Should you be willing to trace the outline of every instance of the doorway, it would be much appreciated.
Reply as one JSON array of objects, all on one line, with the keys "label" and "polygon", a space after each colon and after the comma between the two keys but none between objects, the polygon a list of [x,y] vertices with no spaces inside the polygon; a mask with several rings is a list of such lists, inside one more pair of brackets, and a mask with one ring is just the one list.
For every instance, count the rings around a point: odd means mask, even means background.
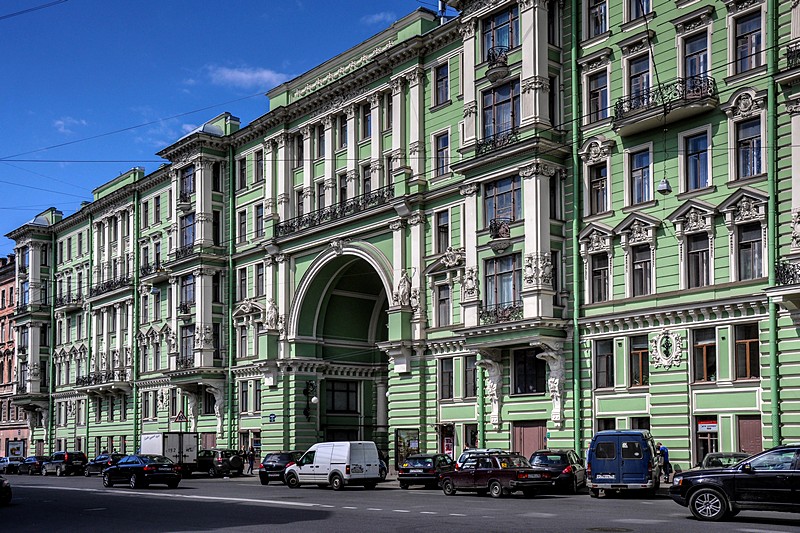
[{"label": "doorway", "polygon": [[530,457],[535,451],[546,447],[546,421],[543,420],[539,421],[534,421],[518,422],[514,424],[513,431],[513,451],[520,453],[526,457]]}]

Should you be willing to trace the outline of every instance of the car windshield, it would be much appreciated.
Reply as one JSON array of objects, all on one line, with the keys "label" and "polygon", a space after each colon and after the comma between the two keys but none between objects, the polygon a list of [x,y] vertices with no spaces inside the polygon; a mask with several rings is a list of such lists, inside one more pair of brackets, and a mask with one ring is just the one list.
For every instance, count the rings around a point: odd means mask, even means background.
[{"label": "car windshield", "polygon": [[274,453],[265,455],[264,462],[285,462],[293,460],[289,454],[283,454]]},{"label": "car windshield", "polygon": [[567,463],[565,456],[557,454],[537,454],[532,457],[531,464],[534,466],[542,465],[540,466],[553,465],[562,465]]},{"label": "car windshield", "polygon": [[151,456],[141,456],[142,461],[147,464],[172,464],[172,462],[169,458],[162,456],[153,455]]},{"label": "car windshield", "polygon": [[521,456],[504,456],[498,458],[499,463],[501,468],[525,468],[531,466],[528,460]]},{"label": "car windshield", "polygon": [[432,458],[418,457],[409,457],[406,463],[408,467],[413,468],[433,468],[433,462]]}]

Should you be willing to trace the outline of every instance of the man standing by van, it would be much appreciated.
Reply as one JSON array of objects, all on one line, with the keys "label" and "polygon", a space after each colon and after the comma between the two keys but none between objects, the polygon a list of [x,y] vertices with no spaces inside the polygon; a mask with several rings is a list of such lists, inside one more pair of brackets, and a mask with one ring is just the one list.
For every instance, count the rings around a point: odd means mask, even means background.
[{"label": "man standing by van", "polygon": [[669,459],[669,451],[667,447],[658,442],[657,444],[658,452],[660,456],[660,461],[662,465],[662,472],[664,476],[664,481],[668,483],[671,471],[671,467]]}]

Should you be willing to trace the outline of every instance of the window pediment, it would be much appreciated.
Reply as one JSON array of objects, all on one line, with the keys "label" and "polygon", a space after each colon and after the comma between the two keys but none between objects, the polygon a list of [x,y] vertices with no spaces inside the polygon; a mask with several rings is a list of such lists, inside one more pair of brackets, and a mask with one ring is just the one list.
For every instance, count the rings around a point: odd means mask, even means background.
[{"label": "window pediment", "polygon": [[741,119],[756,115],[762,112],[765,107],[766,95],[764,91],[758,92],[748,89],[743,89],[733,94],[727,103],[720,107],[731,119]]},{"label": "window pediment", "polygon": [[610,251],[614,234],[612,229],[604,224],[596,223],[591,223],[579,234],[579,238],[581,251],[581,255],[585,256],[589,254],[606,252]]},{"label": "window pediment", "polygon": [[654,244],[656,230],[661,224],[660,220],[642,213],[633,213],[627,217],[614,228],[613,233],[621,237],[621,244],[625,247],[637,244]]},{"label": "window pediment", "polygon": [[680,237],[687,234],[704,232],[711,233],[714,226],[714,218],[716,214],[716,209],[710,204],[697,200],[693,200],[686,203],[673,212],[667,219],[675,225],[676,235]]},{"label": "window pediment", "polygon": [[591,164],[608,160],[615,145],[615,141],[602,136],[598,136],[590,139],[585,142],[579,151],[579,154],[584,163]]},{"label": "window pediment", "polygon": [[626,56],[648,49],[650,41],[655,37],[655,32],[652,30],[648,30],[623,40],[618,44],[623,55]]},{"label": "window pediment", "polygon": [[258,323],[264,321],[264,307],[254,300],[247,298],[240,303],[233,312],[232,316],[235,322],[240,325],[243,323]]},{"label": "window pediment", "polygon": [[724,0],[726,8],[730,14],[734,14],[752,7],[762,4],[764,0]]},{"label": "window pediment", "polygon": [[605,47],[599,50],[577,60],[580,67],[583,71],[591,71],[599,69],[608,65],[611,60],[612,49],[608,47]]},{"label": "window pediment", "polygon": [[712,22],[712,16],[715,10],[713,6],[708,5],[674,19],[670,22],[676,27],[676,33],[679,35],[687,33],[699,28],[710,25]]},{"label": "window pediment", "polygon": [[767,197],[759,191],[748,187],[744,187],[735,192],[719,206],[719,212],[724,214],[726,222],[728,226],[755,221],[766,221]]}]

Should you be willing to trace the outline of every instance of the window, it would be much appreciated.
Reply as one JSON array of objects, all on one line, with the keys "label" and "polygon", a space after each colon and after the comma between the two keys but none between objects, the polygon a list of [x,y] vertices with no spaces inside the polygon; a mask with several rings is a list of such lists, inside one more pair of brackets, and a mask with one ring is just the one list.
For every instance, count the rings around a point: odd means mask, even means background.
[{"label": "window", "polygon": [[347,176],[344,174],[340,175],[338,179],[339,187],[339,202],[342,203],[346,202],[347,198],[348,191],[347,184]]},{"label": "window", "polygon": [[194,342],[194,324],[189,326],[182,326],[180,332],[181,336],[180,339],[180,353],[183,358],[188,358],[193,356]]},{"label": "window", "polygon": [[360,131],[362,140],[370,138],[372,133],[371,114],[371,108],[369,103],[360,105],[360,121],[361,129]]},{"label": "window", "polygon": [[449,213],[448,211],[442,211],[437,213],[436,214],[436,239],[437,253],[444,253],[450,245],[450,236]]},{"label": "window", "polygon": [[316,154],[317,158],[321,158],[325,156],[325,128],[323,124],[319,124],[315,126],[316,138]]},{"label": "window", "polygon": [[320,181],[317,185],[317,209],[324,209],[326,205],[325,190],[325,183]]},{"label": "window", "polygon": [[188,200],[188,196],[195,192],[194,171],[194,166],[187,166],[181,170],[180,191],[181,196]]},{"label": "window", "polygon": [[649,385],[649,356],[648,337],[645,335],[630,337],[630,386],[632,387]]},{"label": "window", "polygon": [[217,192],[222,192],[222,171],[220,162],[214,162],[212,165],[212,191]]},{"label": "window", "polygon": [[477,376],[478,370],[476,363],[477,360],[475,355],[467,355],[464,359],[464,397],[476,397],[478,389],[478,380]]},{"label": "window", "polygon": [[295,191],[295,196],[296,216],[302,216],[304,213],[304,196],[302,190]]},{"label": "window", "polygon": [[82,255],[83,251],[83,234],[84,233],[80,232],[77,235],[77,253],[79,256]]},{"label": "window", "polygon": [[247,240],[247,215],[246,211],[240,211],[238,214],[237,235],[238,239],[237,240],[238,243],[245,243]]},{"label": "window", "polygon": [[361,169],[362,180],[361,189],[361,194],[368,194],[372,189],[372,171],[370,165],[364,165]]},{"label": "window", "polygon": [[242,158],[237,161],[237,190],[244,190],[247,186],[247,162],[246,158]]},{"label": "window", "polygon": [[294,136],[294,168],[299,167],[303,165],[304,159],[304,139],[302,134]]},{"label": "window", "polygon": [[561,35],[560,31],[561,23],[561,17],[562,15],[560,7],[560,2],[555,0],[548,0],[547,5],[547,12],[548,18],[547,22],[548,28],[548,44],[556,46],[561,46]]},{"label": "window", "polygon": [[153,202],[154,219],[154,223],[161,223],[161,200],[160,196],[155,196]]},{"label": "window", "polygon": [[453,358],[447,358],[445,359],[440,359],[439,374],[439,381],[440,389],[439,387],[440,399],[453,399],[453,382],[454,378],[453,371]]},{"label": "window", "polygon": [[438,66],[434,69],[435,79],[435,83],[434,106],[440,105],[449,102],[450,98],[449,91],[449,66],[447,62]]},{"label": "window", "polygon": [[704,188],[709,186],[708,163],[708,134],[704,132],[699,134],[690,136],[684,138],[685,160],[686,186],[686,190],[690,191]]},{"label": "window", "polygon": [[261,403],[262,398],[261,389],[261,379],[257,379],[253,381],[254,396],[253,405],[253,412],[261,412]]},{"label": "window", "polygon": [[761,278],[763,276],[762,269],[762,244],[761,237],[762,233],[760,223],[743,224],[737,227],[738,245],[738,271],[740,280],[745,280]]},{"label": "window", "polygon": [[735,55],[736,73],[741,73],[757,67],[761,65],[762,40],[761,29],[761,12],[757,12],[738,18],[735,22]]},{"label": "window", "polygon": [[451,320],[450,316],[451,306],[451,292],[449,284],[444,284],[436,286],[436,301],[437,305],[436,310],[436,326],[439,327],[449,325]]},{"label": "window", "polygon": [[588,76],[588,103],[589,107],[588,112],[590,122],[594,122],[608,118],[608,79],[607,72],[604,71]]},{"label": "window", "polygon": [[347,147],[348,125],[347,115],[343,114],[338,116],[338,144],[339,148],[343,148]]},{"label": "window", "polygon": [[263,150],[257,150],[254,155],[254,172],[255,176],[254,181],[256,182],[260,182],[264,180],[264,154]]},{"label": "window", "polygon": [[193,246],[195,239],[195,217],[194,213],[190,213],[180,218],[180,247]]},{"label": "window", "polygon": [[393,96],[391,92],[388,92],[383,95],[384,105],[384,129],[387,130],[391,129],[393,124]]},{"label": "window", "polygon": [[514,132],[519,125],[520,119],[520,87],[519,80],[483,92],[483,127],[484,139],[488,139]]},{"label": "window", "polygon": [[692,357],[693,375],[695,382],[712,382],[716,381],[717,370],[716,353],[716,333],[714,328],[706,328],[693,331]]},{"label": "window", "polygon": [[195,301],[195,280],[193,274],[189,274],[182,277],[180,284],[180,295],[181,297],[180,302],[183,304],[193,304]]},{"label": "window", "polygon": [[593,254],[590,259],[591,263],[591,303],[603,302],[608,300],[609,270],[609,263],[608,254]]},{"label": "window", "polygon": [[684,55],[684,73],[688,83],[690,84],[689,89],[693,88],[692,83],[701,83],[705,80],[696,79],[699,77],[704,78],[708,72],[708,64],[707,33],[704,32],[699,34],[688,37],[683,41]]},{"label": "window", "polygon": [[222,275],[220,271],[215,271],[212,277],[212,303],[221,303],[222,299],[222,294],[221,296],[222,288]]},{"label": "window", "polygon": [[614,365],[613,340],[599,340],[594,342],[595,352],[595,382],[596,388],[610,388],[614,386]]},{"label": "window", "polygon": [[514,394],[525,394],[546,392],[546,363],[541,359],[537,357],[539,350],[523,350],[514,353]]},{"label": "window", "polygon": [[651,284],[651,276],[652,272],[651,263],[651,251],[649,245],[640,245],[632,248],[630,253],[632,258],[633,268],[632,291],[632,296],[642,296],[651,294],[652,289]]},{"label": "window", "polygon": [[72,238],[70,237],[71,238],[67,238],[66,250],[67,256],[67,260],[71,260],[72,258]]},{"label": "window", "polygon": [[630,421],[630,425],[631,429],[638,430],[650,430],[650,418],[645,416],[646,417],[631,417]]},{"label": "window", "polygon": [[255,265],[256,274],[255,272],[256,284],[256,296],[264,296],[264,275],[265,271],[263,263],[259,263]]},{"label": "window", "polygon": [[692,288],[701,287],[709,285],[710,275],[709,239],[707,233],[699,234],[689,235],[687,239],[688,273],[688,288]]},{"label": "window", "polygon": [[240,301],[245,299],[247,296],[247,268],[240,268],[238,271],[238,298]]},{"label": "window", "polygon": [[604,34],[607,30],[607,11],[606,0],[590,0],[588,6],[588,37],[591,38]]},{"label": "window", "polygon": [[239,411],[242,413],[246,413],[250,412],[249,403],[249,382],[245,380],[239,382],[240,387],[239,392]]},{"label": "window", "polygon": [[435,166],[434,173],[435,177],[441,177],[446,175],[449,171],[448,165],[449,159],[449,134],[446,132],[435,136],[434,140],[436,153],[435,160]]},{"label": "window", "polygon": [[630,60],[629,65],[629,100],[631,109],[638,109],[647,107],[650,103],[649,86],[650,86],[649,67],[649,57],[645,55]]},{"label": "window", "polygon": [[516,47],[520,45],[519,12],[518,7],[514,7],[502,11],[484,20],[482,34],[483,54],[484,60],[488,59],[489,52],[492,48],[503,47],[507,50]]},{"label": "window", "polygon": [[208,388],[204,388],[203,392],[202,405],[202,413],[207,415],[214,414],[214,408],[216,404],[216,400],[212,392]]},{"label": "window", "polygon": [[218,210],[214,210],[212,213],[212,232],[213,244],[217,246],[221,245],[222,235],[222,213]]},{"label": "window", "polygon": [[522,209],[520,177],[517,175],[500,179],[486,184],[485,189],[485,219],[489,224],[494,220],[502,220],[506,222],[512,222],[522,218]]},{"label": "window", "polygon": [[353,381],[327,380],[327,400],[328,412],[354,413],[358,413],[358,383]]},{"label": "window", "polygon": [[515,254],[494,258],[486,261],[486,292],[485,296],[487,307],[515,304],[520,297],[522,279],[520,254]]},{"label": "window", "polygon": [[222,338],[221,323],[213,323],[212,327],[213,341],[213,350],[214,348],[213,357],[214,360],[221,360],[222,357],[221,352],[221,342]]},{"label": "window", "polygon": [[630,170],[631,204],[635,205],[649,201],[651,198],[650,155],[649,148],[630,154]]},{"label": "window", "polygon": [[749,379],[760,377],[759,346],[759,330],[757,324],[748,324],[735,326],[735,355],[736,379]]},{"label": "window", "polygon": [[630,20],[634,20],[643,17],[650,12],[650,0],[630,0]]},{"label": "window", "polygon": [[745,121],[736,124],[737,178],[740,179],[756,176],[762,173],[761,158],[761,121],[759,117]]},{"label": "window", "polygon": [[607,165],[603,163],[589,167],[589,171],[590,205],[589,214],[597,214],[605,212],[609,209],[607,201]]}]

